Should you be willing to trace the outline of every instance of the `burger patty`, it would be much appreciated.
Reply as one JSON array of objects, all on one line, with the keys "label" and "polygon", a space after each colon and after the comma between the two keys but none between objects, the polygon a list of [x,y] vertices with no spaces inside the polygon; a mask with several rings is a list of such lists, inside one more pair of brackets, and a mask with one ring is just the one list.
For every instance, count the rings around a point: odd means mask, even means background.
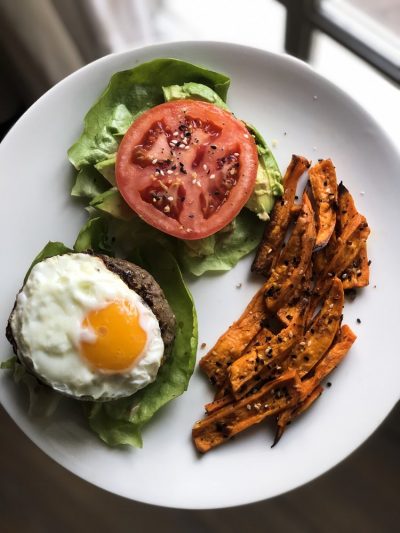
[{"label": "burger patty", "polygon": [[[126,260],[114,258],[105,255],[95,254],[100,259],[101,259],[108,270],[118,275],[127,286],[138,294],[150,308],[158,320],[164,345],[164,349],[163,362],[171,352],[176,332],[176,321],[175,316],[161,288],[153,277],[147,271],[136,265]],[[14,338],[11,326],[11,318],[13,314],[15,306],[11,312],[6,329],[6,336],[13,348],[14,353],[18,356],[17,344]]]},{"label": "burger patty", "polygon": [[164,358],[170,354],[175,337],[176,329],[176,321],[175,316],[161,288],[151,274],[142,268],[126,260],[111,257],[104,255],[96,254],[104,263],[107,269],[118,275],[125,283],[128,287],[138,293],[144,301],[151,309],[159,322],[161,334],[164,344]]}]

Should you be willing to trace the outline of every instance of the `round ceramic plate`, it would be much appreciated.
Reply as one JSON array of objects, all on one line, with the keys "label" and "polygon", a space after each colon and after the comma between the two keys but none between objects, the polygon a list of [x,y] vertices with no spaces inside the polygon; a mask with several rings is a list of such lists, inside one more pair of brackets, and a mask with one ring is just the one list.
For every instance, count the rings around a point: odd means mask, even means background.
[{"label": "round ceramic plate", "polygon": [[[163,506],[199,509],[233,506],[270,498],[307,482],[331,468],[353,451],[377,428],[399,398],[400,359],[397,352],[399,251],[397,240],[400,159],[389,139],[365,111],[343,92],[302,63],[292,58],[242,46],[220,43],[189,42],[157,45],[103,58],[76,72],[53,88],[31,107],[12,129],[0,146],[1,191],[2,257],[0,264],[1,324],[5,325],[17,291],[32,259],[48,240],[60,240],[71,246],[85,217],[83,210],[72,201],[69,195],[72,171],[66,155],[67,149],[80,133],[84,115],[106,86],[112,73],[158,57],[176,57],[228,74],[232,79],[228,103],[236,115],[256,125],[270,144],[275,139],[274,153],[283,172],[293,152],[314,159],[330,157],[336,165],[338,176],[353,193],[359,210],[366,215],[373,231],[368,244],[372,265],[371,283],[345,310],[345,320],[356,332],[358,339],[348,356],[330,378],[332,385],[312,408],[289,428],[277,447],[271,449],[273,429],[263,423],[203,457],[197,455],[191,441],[191,427],[203,414],[203,405],[211,399],[212,391],[203,375],[196,369],[187,392],[164,408],[145,429],[143,449],[111,449],[101,443],[87,427],[76,402],[65,402],[50,420],[33,419],[28,416],[25,392],[14,385],[5,372],[1,373],[0,393],[2,404],[25,434],[54,460],[84,479],[112,492],[135,500]],[[199,315],[200,342],[211,346],[217,338],[238,316],[260,283],[248,275],[251,258],[246,258],[228,273],[201,278],[190,283]],[[0,353],[3,360],[10,356],[10,347],[2,336]]]}]

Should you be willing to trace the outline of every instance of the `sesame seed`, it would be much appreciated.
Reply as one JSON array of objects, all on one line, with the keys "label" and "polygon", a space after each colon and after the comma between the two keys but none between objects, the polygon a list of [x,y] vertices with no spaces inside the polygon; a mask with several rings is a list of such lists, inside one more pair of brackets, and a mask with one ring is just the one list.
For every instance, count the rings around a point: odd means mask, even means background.
[{"label": "sesame seed", "polygon": [[192,229],[188,228],[186,228],[186,232],[188,233],[192,232]]},{"label": "sesame seed", "polygon": [[208,168],[206,164],[203,164],[203,168],[206,172],[208,169]]},{"label": "sesame seed", "polygon": [[173,170],[169,169],[168,171],[167,169],[167,174],[171,175],[172,173],[173,175]]},{"label": "sesame seed", "polygon": [[179,143],[179,148],[183,149],[186,148],[185,144],[181,143],[180,145]]},{"label": "sesame seed", "polygon": [[249,135],[248,134],[244,134],[244,138],[248,139],[249,137]]},{"label": "sesame seed", "polygon": [[173,133],[173,137],[174,135],[175,137],[179,135],[179,133],[180,132],[176,131]]},{"label": "sesame seed", "polygon": [[249,404],[246,405],[247,410],[251,411],[249,410],[251,410],[251,405]]},{"label": "sesame seed", "polygon": [[166,212],[166,213],[170,212],[170,207],[169,206],[165,206],[164,208],[164,212]]},{"label": "sesame seed", "polygon": [[239,157],[239,153],[237,152],[236,151],[233,155],[236,157]]},{"label": "sesame seed", "polygon": [[168,201],[172,202],[173,201],[173,197],[171,196],[170,196],[166,199],[168,199]]},{"label": "sesame seed", "polygon": [[152,202],[153,200],[154,204],[157,200],[157,198],[153,198]]},{"label": "sesame seed", "polygon": [[162,176],[164,176],[164,172],[165,171],[161,170],[159,171]]},{"label": "sesame seed", "polygon": [[215,174],[211,174],[209,177],[210,180],[216,179],[214,178],[216,177]]},{"label": "sesame seed", "polygon": [[192,184],[195,184],[197,180],[195,179],[193,179],[192,182]]},{"label": "sesame seed", "polygon": [[231,175],[235,175],[236,173],[236,169],[231,169],[230,172]]},{"label": "sesame seed", "polygon": [[190,146],[188,144],[186,147],[185,145],[185,150],[189,150]]},{"label": "sesame seed", "polygon": [[174,148],[176,143],[175,144],[172,140],[169,144],[171,148]]},{"label": "sesame seed", "polygon": [[202,187],[201,182],[197,180],[197,181],[196,185],[201,188]]},{"label": "sesame seed", "polygon": [[152,164],[155,165],[158,161],[157,157],[156,159],[155,157],[152,161]]}]

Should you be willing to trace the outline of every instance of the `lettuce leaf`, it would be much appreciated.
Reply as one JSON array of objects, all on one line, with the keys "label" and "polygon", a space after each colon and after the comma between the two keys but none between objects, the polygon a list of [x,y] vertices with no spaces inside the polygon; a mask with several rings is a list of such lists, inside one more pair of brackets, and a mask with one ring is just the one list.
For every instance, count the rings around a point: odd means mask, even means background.
[{"label": "lettuce leaf", "polygon": [[137,447],[142,447],[141,429],[161,407],[187,390],[188,383],[193,371],[195,363],[198,339],[197,318],[193,300],[184,282],[178,265],[174,258],[166,249],[152,245],[146,245],[137,250],[129,259],[140,265],[151,273],[160,285],[175,314],[177,322],[177,332],[172,352],[167,361],[162,365],[154,382],[130,397],[108,402],[86,404],[86,411],[90,426],[104,442],[111,446],[126,444]]},{"label": "lettuce leaf", "polygon": [[[189,246],[187,242],[181,241],[180,260],[184,269],[189,272],[197,276],[201,276],[208,271],[227,271],[237,264],[240,259],[254,250],[261,240],[264,224],[247,209],[243,209],[235,219],[234,229],[227,231],[221,231],[210,237],[196,241],[191,241]],[[197,242],[199,242],[198,248],[195,247]],[[212,239],[211,243],[208,239]]]},{"label": "lettuce leaf", "polygon": [[16,384],[23,384],[27,389],[29,395],[28,410],[29,416],[46,417],[51,416],[56,409],[60,400],[61,396],[50,388],[40,383],[36,378],[36,377],[29,373],[21,363],[14,356],[0,364],[0,369],[8,370],[12,372],[13,379]]},{"label": "lettuce leaf", "polygon": [[98,100],[88,112],[84,120],[84,132],[68,152],[71,163],[78,169],[88,165],[92,166],[109,158],[118,150],[118,137],[124,134],[137,116],[147,109],[164,102],[163,87],[175,84],[180,85],[189,82],[194,82],[206,85],[217,93],[219,97],[225,101],[230,82],[228,76],[176,59],[156,59],[129,70],[118,72],[112,76],[108,86]]},{"label": "lettuce leaf", "polygon": [[71,196],[92,199],[109,189],[110,185],[98,171],[93,167],[84,167],[78,172],[73,186],[71,192]]},{"label": "lettuce leaf", "polygon": [[[228,110],[225,101],[230,79],[223,75],[180,61],[169,59],[159,59],[139,66],[132,70],[117,73],[113,76],[107,89],[85,117],[85,128],[81,137],[69,151],[70,161],[78,167],[84,165],[79,174],[72,194],[86,195],[93,216],[101,218],[110,225],[109,232],[114,234],[112,250],[129,249],[147,239],[163,243],[169,250],[178,252],[177,257],[185,271],[198,276],[209,270],[220,271],[228,270],[255,248],[261,238],[261,226],[257,220],[252,220],[247,210],[242,210],[238,224],[234,221],[223,230],[207,238],[191,241],[183,241],[172,238],[149,226],[136,217],[126,204],[115,186],[114,162],[120,136],[124,134],[133,119],[143,110],[165,101],[188,98],[206,101]],[[264,139],[256,129],[247,125],[256,142],[259,158],[259,167],[254,191],[246,206],[262,220],[266,221],[275,201],[275,196],[282,193],[282,178],[275,160]],[[101,187],[106,183],[106,190],[101,190],[93,197],[100,172],[104,178]],[[87,227],[82,229],[87,238]],[[82,239],[77,248],[82,247]],[[129,242],[123,243],[124,237]]]},{"label": "lettuce leaf", "polygon": [[[195,365],[198,338],[197,315],[192,297],[186,286],[177,262],[168,250],[159,243],[157,247],[142,242],[141,246],[132,249],[129,259],[149,271],[160,285],[176,317],[177,323],[177,330],[173,348],[169,358],[161,367],[154,382],[130,397],[108,402],[81,402],[91,428],[104,442],[111,446],[121,445],[142,446],[141,430],[157,411],[170,401],[180,395],[186,390]],[[29,413],[36,416],[50,416],[56,408],[61,395],[38,381],[14,356],[5,362],[0,363],[0,368],[11,371],[15,382],[24,384],[29,392]],[[102,218],[91,218],[81,231],[74,246],[75,251],[84,251],[89,248],[97,252],[105,252],[109,244],[109,227]],[[73,252],[60,242],[49,242],[36,257],[29,270],[37,263],[51,256]]]}]

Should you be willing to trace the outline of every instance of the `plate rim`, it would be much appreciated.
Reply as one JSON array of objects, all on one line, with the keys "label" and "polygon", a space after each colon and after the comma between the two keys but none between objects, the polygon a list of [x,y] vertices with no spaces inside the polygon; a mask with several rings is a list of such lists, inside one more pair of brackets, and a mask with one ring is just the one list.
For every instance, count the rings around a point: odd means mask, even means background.
[{"label": "plate rim", "polygon": [[[79,75],[84,70],[88,71],[103,62],[112,61],[114,57],[129,57],[140,51],[151,52],[161,50],[168,46],[187,45],[193,46],[202,45],[214,47],[224,47],[240,49],[273,57],[309,71],[316,78],[341,96],[350,101],[360,114],[364,116],[371,123],[400,163],[400,149],[370,111],[354,99],[352,95],[318,72],[309,64],[297,58],[284,53],[273,52],[254,46],[220,40],[194,39],[196,40],[179,40],[165,41],[133,47],[129,50],[121,52],[113,52],[83,66],[70,74],[58,82],[47,91],[26,110],[10,129],[0,143],[0,154],[6,144],[8,137],[25,124],[24,120],[38,105],[62,84]],[[62,467],[86,482],[110,493],[136,502],[158,507],[193,510],[219,509],[245,506],[277,497],[305,485],[327,473],[352,455],[371,437],[373,433],[369,433],[367,438],[361,441],[358,446],[340,460],[317,475],[311,474],[287,490],[282,490],[273,495],[239,504],[235,503],[231,505],[222,504],[211,507],[199,505],[195,507],[188,505],[183,506],[165,505],[144,500],[136,500],[129,496],[115,491],[88,478],[63,465],[60,460],[46,453],[36,437],[31,437],[14,419],[2,401],[2,406],[9,417],[26,436],[43,453]],[[400,398],[400,391],[399,396],[389,411],[381,417],[379,424],[375,428],[374,433],[390,413]]]}]

